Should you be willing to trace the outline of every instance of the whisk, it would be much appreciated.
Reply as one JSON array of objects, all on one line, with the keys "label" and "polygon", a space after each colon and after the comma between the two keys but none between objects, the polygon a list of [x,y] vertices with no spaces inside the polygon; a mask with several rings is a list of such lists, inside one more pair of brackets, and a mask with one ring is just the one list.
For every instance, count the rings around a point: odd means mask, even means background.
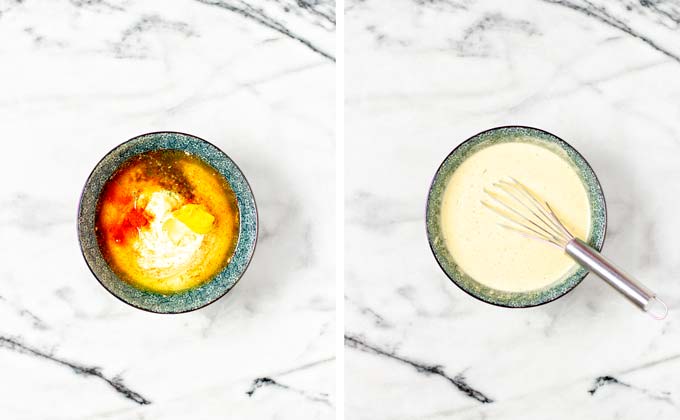
[{"label": "whisk", "polygon": [[530,239],[537,240],[564,250],[571,257],[582,266],[604,280],[638,307],[656,319],[664,319],[668,311],[666,304],[649,289],[628,275],[579,238],[575,237],[564,225],[548,202],[538,196],[524,184],[511,177],[507,180],[501,180],[494,183],[492,187],[484,190],[489,200],[482,200],[482,204],[499,215],[506,222],[499,225]]}]

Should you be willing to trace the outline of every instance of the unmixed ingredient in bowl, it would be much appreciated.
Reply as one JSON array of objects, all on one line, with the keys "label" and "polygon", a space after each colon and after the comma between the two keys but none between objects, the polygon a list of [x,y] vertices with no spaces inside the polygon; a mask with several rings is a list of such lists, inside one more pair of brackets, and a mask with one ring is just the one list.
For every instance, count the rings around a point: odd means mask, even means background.
[{"label": "unmixed ingredient in bowl", "polygon": [[104,258],[115,273],[124,280],[139,288],[161,293],[180,292],[197,286],[212,278],[229,262],[238,241],[239,213],[235,195],[225,179],[212,167],[191,154],[176,150],[159,150],[140,154],[123,163],[103,187],[97,206],[95,223],[98,242]]},{"label": "unmixed ingredient in bowl", "polygon": [[469,156],[454,172],[448,181],[443,197],[441,209],[441,226],[447,248],[460,269],[476,281],[493,289],[510,292],[524,292],[543,288],[564,279],[579,267],[564,251],[534,240],[528,239],[510,230],[499,227],[499,215],[482,205],[482,200],[487,199],[484,189],[501,179],[515,178],[530,186],[537,195],[549,202],[559,217],[576,237],[587,240],[590,227],[590,205],[585,187],[576,170],[569,162],[565,152],[553,145],[539,145],[518,140],[487,146]]}]

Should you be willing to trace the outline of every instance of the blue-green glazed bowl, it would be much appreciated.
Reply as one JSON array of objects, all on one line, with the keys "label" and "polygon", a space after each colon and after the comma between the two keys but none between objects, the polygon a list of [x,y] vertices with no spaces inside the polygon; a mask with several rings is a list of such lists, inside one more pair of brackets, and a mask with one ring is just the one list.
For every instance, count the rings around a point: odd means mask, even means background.
[{"label": "blue-green glazed bowl", "polygon": [[580,177],[586,189],[590,204],[591,220],[590,235],[587,241],[594,249],[601,250],[605,237],[607,222],[606,202],[600,183],[587,161],[570,145],[553,134],[536,128],[521,126],[504,126],[487,130],[475,135],[462,143],[449,154],[438,169],[430,187],[426,211],[426,227],[429,244],[438,263],[447,276],[461,289],[477,299],[499,306],[517,308],[537,306],[554,300],[566,294],[579,284],[588,272],[581,266],[569,273],[563,278],[544,288],[525,292],[511,292],[492,289],[478,282],[461,270],[446,246],[441,229],[441,202],[449,179],[463,161],[479,150],[495,144],[520,141],[539,145],[553,151],[571,164]]},{"label": "blue-green glazed bowl", "polygon": [[[82,253],[92,273],[107,290],[122,301],[136,308],[157,313],[179,313],[191,311],[205,306],[215,301],[227,293],[239,280],[247,268],[253,255],[256,243],[258,230],[258,218],[255,200],[247,180],[236,164],[223,152],[211,143],[191,135],[175,132],[156,132],[138,136],[120,145],[107,154],[96,166],[86,182],[80,201],[78,219],[78,233]],[[195,288],[172,294],[161,294],[138,289],[119,278],[111,269],[105,260],[99,247],[95,231],[95,215],[99,196],[105,183],[123,163],[132,157],[145,152],[164,149],[182,150],[202,159],[224,177],[235,193],[240,217],[239,235],[235,251],[228,264],[210,280]]]}]

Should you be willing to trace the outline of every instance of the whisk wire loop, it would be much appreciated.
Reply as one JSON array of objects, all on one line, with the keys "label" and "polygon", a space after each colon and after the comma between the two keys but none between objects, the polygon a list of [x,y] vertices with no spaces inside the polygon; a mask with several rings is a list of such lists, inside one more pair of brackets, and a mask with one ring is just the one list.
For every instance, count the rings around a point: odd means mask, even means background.
[{"label": "whisk wire loop", "polygon": [[503,198],[488,190],[484,190],[491,199],[492,199],[496,206],[492,205],[487,202],[482,202],[483,205],[500,215],[507,221],[512,223],[512,225],[501,225],[522,232],[514,226],[516,225],[528,231],[532,232],[545,240],[557,241],[559,239],[541,225],[506,202]]},{"label": "whisk wire loop", "polygon": [[[529,200],[538,211],[544,214],[548,211],[546,217],[551,225],[561,231],[567,238],[572,239],[573,235],[569,232],[546,201],[539,200],[533,192],[524,184],[512,177],[510,178],[521,193],[529,199]],[[511,187],[514,186],[506,181],[505,183]]]},{"label": "whisk wire loop", "polygon": [[493,184],[496,190],[483,189],[494,204],[482,200],[482,204],[502,217],[508,224],[500,224],[505,228],[511,229],[527,237],[549,243],[563,249],[573,236],[558,218],[547,202],[539,201],[531,191],[525,185],[513,178],[509,180],[502,180]]}]

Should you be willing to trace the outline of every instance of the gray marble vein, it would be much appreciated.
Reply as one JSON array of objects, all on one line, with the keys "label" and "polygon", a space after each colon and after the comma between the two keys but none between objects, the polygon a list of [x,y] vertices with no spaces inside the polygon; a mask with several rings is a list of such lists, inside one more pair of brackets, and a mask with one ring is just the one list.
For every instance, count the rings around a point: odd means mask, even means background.
[{"label": "gray marble vein", "polygon": [[147,57],[149,52],[144,40],[145,33],[152,31],[165,30],[174,32],[186,37],[192,37],[200,35],[191,26],[184,22],[178,21],[167,20],[156,14],[150,14],[141,16],[127,28],[122,33],[119,40],[114,43],[112,48],[118,58],[143,58]]},{"label": "gray marble vein", "polygon": [[47,360],[62,366],[72,369],[74,373],[81,376],[98,378],[106,383],[117,392],[125,398],[130,400],[140,405],[144,405],[151,404],[151,401],[126,386],[122,378],[118,376],[110,377],[103,374],[100,367],[83,365],[63,359],[23,343],[17,339],[0,336],[0,348],[4,348],[9,350]]},{"label": "gray marble vein", "polygon": [[283,384],[269,377],[260,377],[258,378],[254,379],[250,389],[245,393],[251,398],[259,388],[268,387],[289,391],[300,395],[309,401],[322,403],[326,405],[331,405],[327,394],[315,394]]},{"label": "gray marble vein", "polygon": [[365,340],[357,336],[349,335],[345,335],[345,343],[346,347],[388,358],[397,361],[415,368],[417,372],[426,375],[431,375],[438,376],[449,382],[459,391],[470,398],[484,404],[493,403],[494,400],[480,391],[470,386],[467,382],[462,373],[452,377],[445,373],[443,366],[426,364],[409,359],[392,352],[381,349],[372,344],[368,344]]},{"label": "gray marble vein", "polygon": [[101,10],[124,11],[124,7],[125,1],[91,0],[69,0],[71,4],[77,7],[82,8],[89,8],[97,10]]},{"label": "gray marble vein", "polygon": [[13,311],[17,314],[22,318],[28,321],[35,329],[42,330],[46,330],[50,328],[48,324],[40,317],[30,310],[21,306],[15,302],[11,301],[0,295],[0,305],[7,305],[11,307]]},{"label": "gray marble vein", "polygon": [[373,309],[359,304],[359,303],[349,297],[345,296],[344,298],[346,302],[350,304],[354,310],[356,310],[361,314],[373,320],[374,325],[380,328],[393,328],[393,325],[383,317],[383,316]]},{"label": "gray marble vein", "polygon": [[666,391],[658,392],[654,392],[647,389],[635,387],[612,376],[607,375],[595,378],[593,385],[587,392],[593,397],[602,387],[613,385],[633,389],[651,398],[651,399],[665,402],[675,407],[675,403],[671,396],[670,392]]},{"label": "gray marble vein", "polygon": [[[637,1],[626,1],[619,4],[613,4],[611,8],[604,2],[594,2],[587,0],[540,0],[550,3],[566,7],[619,30],[626,34],[639,40],[677,62],[680,63],[680,53],[675,52],[673,48],[662,45],[652,36],[646,35],[643,30],[639,30],[629,24],[629,16],[635,13],[641,15],[655,23],[662,24],[672,30],[677,30],[680,19],[680,3],[674,0],[663,3],[651,0]],[[613,11],[610,9],[619,9],[621,5],[625,7],[625,11]],[[673,23],[670,28],[669,22]]]},{"label": "gray marble vein", "polygon": [[334,357],[329,357],[321,359],[306,363],[302,365],[289,368],[279,372],[274,375],[278,377],[295,373],[309,369],[335,361],[337,359]]},{"label": "gray marble vein", "polygon": [[[256,3],[250,3],[243,1],[202,0],[201,0],[194,0],[201,3],[223,9],[240,15],[259,24],[264,26],[300,43],[316,53],[332,61],[335,61],[334,56],[317,45],[313,42],[292,31],[280,20],[272,16],[264,9]],[[302,0],[300,3],[302,10],[308,11],[316,16],[320,15],[334,26],[335,22],[330,12],[322,12],[312,4]],[[289,6],[284,6],[284,12]],[[334,5],[334,2],[329,3]]]},{"label": "gray marble vein", "polygon": [[412,0],[416,5],[427,8],[430,8],[437,11],[464,11],[468,9],[468,4],[470,4],[472,0]]},{"label": "gray marble vein", "polygon": [[589,394],[593,395],[602,387],[606,385],[618,385],[626,387],[630,387],[630,385],[626,383],[622,382],[615,378],[607,375],[608,376],[601,376],[596,378],[592,388],[588,390]]},{"label": "gray marble vein", "polygon": [[496,12],[494,13],[486,13],[481,17],[466,28],[460,38],[451,41],[451,47],[456,51],[459,56],[477,56],[484,57],[494,54],[494,46],[486,38],[488,33],[494,31],[511,34],[518,33],[528,37],[539,35],[540,33],[535,24],[528,20],[524,19],[512,19],[507,17],[501,13]]},{"label": "gray marble vein", "polygon": [[345,222],[349,225],[359,226],[365,229],[386,232],[390,231],[404,224],[417,222],[421,219],[415,208],[405,199],[396,199],[389,198],[363,190],[359,190],[346,199],[345,203],[348,209]]},{"label": "gray marble vein", "polygon": [[14,227],[31,231],[41,231],[72,223],[74,219],[73,212],[65,203],[60,201],[47,199],[21,192],[21,193],[14,194],[7,198],[0,197],[0,226],[8,227]]}]

